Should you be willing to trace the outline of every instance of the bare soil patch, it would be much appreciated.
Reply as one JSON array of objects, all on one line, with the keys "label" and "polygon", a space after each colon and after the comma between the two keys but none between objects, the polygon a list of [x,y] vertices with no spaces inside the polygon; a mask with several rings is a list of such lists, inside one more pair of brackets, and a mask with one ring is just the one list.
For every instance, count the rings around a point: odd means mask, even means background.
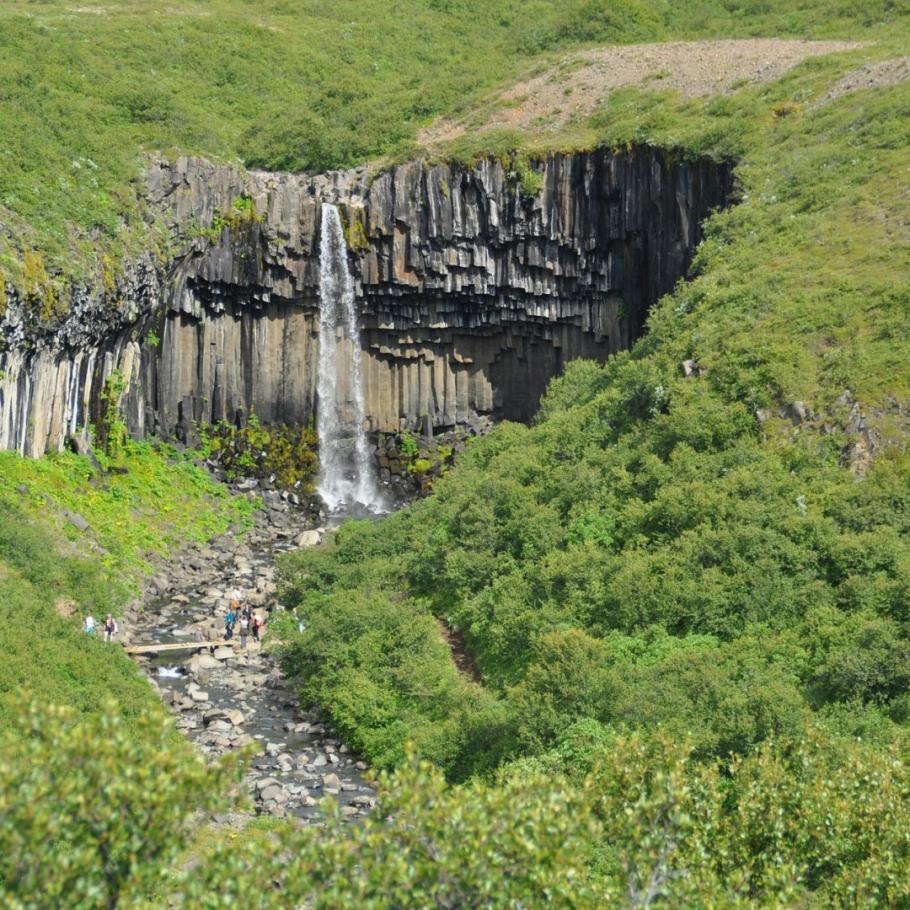
[{"label": "bare soil patch", "polygon": [[910,80],[910,56],[903,57],[870,63],[848,73],[828,90],[822,101],[830,101],[850,92],[863,89],[889,87]]},{"label": "bare soil patch", "polygon": [[[857,49],[864,45],[853,42],[762,39],[691,42],[656,43],[593,49],[571,54],[545,72],[512,86],[493,99],[493,112],[474,130],[506,129],[552,131],[562,129],[571,119],[588,117],[615,89],[632,85],[659,90],[675,90],[690,98],[720,94],[748,84],[772,81],[800,62],[810,57]],[[442,120],[421,131],[419,142],[430,147],[457,138],[470,129],[464,120]]]}]

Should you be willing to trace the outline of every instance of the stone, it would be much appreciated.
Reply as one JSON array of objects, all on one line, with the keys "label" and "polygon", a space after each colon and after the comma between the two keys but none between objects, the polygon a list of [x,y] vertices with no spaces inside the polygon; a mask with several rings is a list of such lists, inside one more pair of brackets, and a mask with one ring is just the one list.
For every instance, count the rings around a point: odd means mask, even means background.
[{"label": "stone", "polygon": [[297,546],[302,548],[307,547],[312,547],[317,545],[321,542],[321,537],[318,531],[314,530],[307,530],[299,534],[294,541]]},{"label": "stone", "polygon": [[322,783],[323,789],[327,792],[339,792],[341,787],[341,782],[338,776],[333,773],[322,775]]},{"label": "stone", "polygon": [[281,803],[287,802],[289,798],[288,794],[280,785],[272,785],[259,792],[260,798],[264,801],[273,801]]},{"label": "stone", "polygon": [[87,520],[79,513],[71,511],[67,511],[65,514],[68,522],[79,531],[82,532],[89,530],[90,526]]}]

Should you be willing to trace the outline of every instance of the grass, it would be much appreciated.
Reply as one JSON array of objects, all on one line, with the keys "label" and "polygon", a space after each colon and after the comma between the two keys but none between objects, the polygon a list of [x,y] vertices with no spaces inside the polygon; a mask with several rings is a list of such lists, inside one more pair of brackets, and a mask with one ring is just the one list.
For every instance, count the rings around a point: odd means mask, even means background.
[{"label": "grass", "polygon": [[[871,36],[888,37],[903,7],[880,0],[832,4],[710,0],[676,5],[654,0],[619,5],[612,0],[499,0],[493,5],[476,0],[341,0],[328,6],[315,0],[184,0],[180,5],[152,0],[103,0],[79,6],[66,0],[7,0],[0,10],[0,268],[11,285],[32,290],[47,317],[61,307],[67,281],[110,281],[124,255],[151,246],[165,250],[164,237],[147,226],[136,194],[145,152],[194,152],[264,168],[324,170],[411,152],[417,130],[438,115],[471,111],[491,90],[571,46],[694,37],[765,35],[855,37],[859,25]],[[49,281],[55,291],[51,297],[39,287]]]},{"label": "grass", "polygon": [[[169,460],[146,445],[132,445],[118,472],[100,472],[87,458],[67,453],[38,460],[0,452],[0,652],[0,727],[6,727],[17,710],[20,690],[30,690],[51,703],[72,705],[83,711],[98,711],[105,696],[114,696],[128,717],[159,703],[155,693],[121,649],[81,633],[81,619],[90,610],[99,621],[107,611],[117,613],[136,591],[152,553],[166,554],[185,540],[203,540],[247,520],[250,505],[246,500],[229,498],[202,470],[185,461]],[[91,526],[82,533],[66,517],[77,511]]]}]

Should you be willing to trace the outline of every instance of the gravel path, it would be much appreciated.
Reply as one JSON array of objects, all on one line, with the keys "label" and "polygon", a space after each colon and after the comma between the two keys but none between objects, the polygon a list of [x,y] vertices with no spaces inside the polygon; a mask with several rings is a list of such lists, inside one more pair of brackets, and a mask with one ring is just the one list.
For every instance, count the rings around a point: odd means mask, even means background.
[{"label": "gravel path", "polygon": [[[851,42],[766,39],[733,40],[645,44],[594,49],[572,54],[544,72],[509,88],[492,101],[496,109],[478,129],[559,130],[572,118],[589,116],[615,89],[632,85],[663,90],[675,90],[687,97],[700,97],[723,93],[747,84],[772,81],[800,62],[811,57],[862,48],[863,44]],[[418,137],[422,145],[433,146],[457,138],[469,130],[465,122],[445,120],[429,126]]]}]

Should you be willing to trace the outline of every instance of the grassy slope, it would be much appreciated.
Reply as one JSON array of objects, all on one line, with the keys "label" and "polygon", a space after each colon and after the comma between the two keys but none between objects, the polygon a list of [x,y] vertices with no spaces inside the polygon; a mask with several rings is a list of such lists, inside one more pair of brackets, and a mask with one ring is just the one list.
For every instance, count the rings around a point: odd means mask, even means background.
[{"label": "grassy slope", "polygon": [[[745,3],[588,0],[498,0],[494,5],[480,0],[342,0],[328,5],[311,0],[187,0],[179,5],[158,0],[100,0],[88,5],[62,0],[7,0],[0,9],[0,264],[8,279],[33,291],[59,270],[75,278],[107,269],[125,251],[151,241],[138,213],[131,183],[140,172],[142,151],[192,151],[271,168],[325,169],[408,152],[418,128],[438,114],[452,114],[476,104],[485,92],[557,49],[586,42],[621,42],[709,36],[792,35],[855,37],[857,26],[875,25],[869,34],[886,35],[888,23],[899,18],[900,4],[871,0],[859,4]],[[22,253],[38,252],[24,263]]]},{"label": "grassy slope", "polygon": [[[22,687],[56,704],[70,704],[87,711],[96,710],[105,696],[115,696],[129,716],[158,702],[157,697],[120,648],[83,635],[80,622],[89,609],[100,622],[106,611],[116,612],[135,591],[151,553],[164,553],[185,539],[204,539],[245,518],[248,502],[230,499],[200,470],[185,462],[169,462],[146,446],[135,446],[125,463],[127,473],[100,474],[85,458],[69,454],[34,460],[0,452],[0,652],[0,728],[18,708],[15,693]],[[64,516],[74,510],[90,522],[90,531],[80,533]],[[67,601],[76,608],[73,617],[63,618],[55,605]]]},{"label": "grassy slope", "polygon": [[[907,147],[910,143],[910,84],[859,91],[820,104],[825,92],[859,56],[895,54],[908,35],[893,29],[888,44],[852,57],[808,62],[778,83],[714,101],[685,102],[667,95],[620,92],[584,127],[590,141],[647,142],[739,157],[743,204],[712,218],[691,279],[655,309],[646,339],[603,368],[578,363],[553,385],[536,427],[501,426],[462,460],[433,497],[374,528],[346,528],[334,549],[287,562],[288,597],[322,631],[320,613],[329,601],[335,624],[355,629],[353,591],[374,599],[387,618],[382,631],[349,635],[318,654],[318,673],[308,663],[318,648],[309,632],[298,639],[289,660],[301,670],[307,695],[318,697],[353,739],[381,760],[395,760],[411,730],[417,730],[427,752],[458,777],[513,755],[546,750],[575,718],[693,733],[701,755],[747,749],[770,734],[797,731],[813,711],[835,729],[881,738],[901,735],[910,699],[910,620],[906,607],[910,581],[910,483],[905,412],[910,396],[910,258],[908,251]],[[434,612],[461,627],[484,678],[484,687],[454,677],[430,626],[424,626],[423,649],[437,654],[435,669],[407,664],[403,643]],[[850,408],[836,401],[848,387],[882,441],[877,466],[862,478],[843,467]],[[813,415],[800,429],[775,414],[799,399]],[[702,375],[684,379],[681,362],[691,357],[702,367]]]}]

